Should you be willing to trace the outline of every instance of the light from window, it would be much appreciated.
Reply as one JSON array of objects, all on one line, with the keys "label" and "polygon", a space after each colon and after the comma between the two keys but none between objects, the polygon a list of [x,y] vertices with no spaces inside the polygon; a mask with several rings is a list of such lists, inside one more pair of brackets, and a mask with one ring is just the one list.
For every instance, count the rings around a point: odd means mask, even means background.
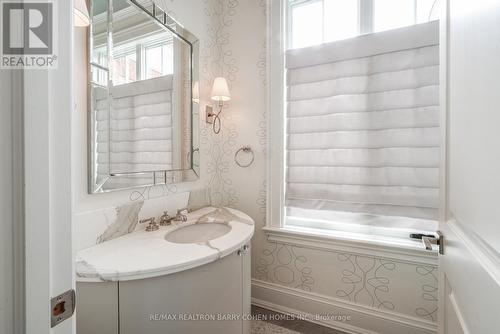
[{"label": "light from window", "polygon": [[137,56],[135,52],[129,52],[131,53],[124,54],[114,58],[113,61],[113,82],[115,85],[119,85],[134,82],[137,80]]},{"label": "light from window", "polygon": [[94,66],[92,66],[91,72],[92,78],[92,82],[98,85],[105,87],[108,85],[108,71],[98,67]]},{"label": "light from window", "polygon": [[[162,32],[154,35],[129,40],[114,47],[111,65],[113,69],[113,83],[115,86],[159,77],[171,74],[173,73],[174,60],[173,41],[171,33]],[[104,49],[101,53],[104,55]]]},{"label": "light from window", "polygon": [[[98,66],[92,66],[92,81],[97,84],[104,86],[107,86],[108,82],[108,71],[103,69]],[[94,60],[93,58],[93,63],[99,65],[103,67],[107,67],[107,47],[102,47],[95,50],[93,54]]]},{"label": "light from window", "polygon": [[417,9],[416,7],[417,12],[416,15],[417,23],[424,23],[430,21],[439,19],[439,12],[437,7],[438,5],[438,0],[418,0],[417,3]]},{"label": "light from window", "polygon": [[348,38],[354,37],[363,33],[371,33],[394,29],[439,19],[438,5],[440,0],[367,0],[363,1],[355,0],[288,0],[288,33],[288,48],[301,48]]},{"label": "light from window", "polygon": [[291,29],[292,39],[292,48],[301,48],[322,43],[323,41],[323,1],[306,2],[305,4],[294,5],[291,10],[291,15],[292,25]]},{"label": "light from window", "polygon": [[394,29],[415,24],[415,0],[374,0],[374,27],[373,31],[377,32]]},{"label": "light from window", "polygon": [[324,5],[324,18],[325,38],[325,42],[340,40],[353,37],[359,34],[358,5],[358,0],[325,0]]},{"label": "light from window", "polygon": [[167,45],[162,45],[151,47],[145,48],[145,79],[149,79],[158,77],[173,73],[173,65],[172,44]]}]

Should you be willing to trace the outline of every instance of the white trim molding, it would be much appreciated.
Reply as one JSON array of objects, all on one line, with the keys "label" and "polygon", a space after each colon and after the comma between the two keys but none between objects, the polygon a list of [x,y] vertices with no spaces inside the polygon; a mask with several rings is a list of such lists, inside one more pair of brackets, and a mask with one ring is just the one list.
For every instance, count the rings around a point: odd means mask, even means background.
[{"label": "white trim molding", "polygon": [[282,204],[284,200],[284,177],[283,173],[285,160],[284,151],[284,130],[285,125],[284,118],[285,77],[284,73],[285,69],[284,63],[285,47],[284,33],[285,29],[285,7],[283,1],[268,1],[267,36],[267,48],[269,51],[267,57],[268,69],[267,114],[269,118],[268,127],[268,159],[267,174],[268,178],[267,185],[267,226],[277,227],[281,227],[283,223],[284,211]]},{"label": "white trim molding", "polygon": [[[434,334],[437,330],[437,324],[430,321],[409,316],[386,310],[377,309],[352,303],[344,300],[302,290],[283,286],[259,280],[252,279],[252,303],[257,306],[263,307],[271,310],[308,319],[312,322],[331,328],[354,334]],[[347,321],[336,321],[332,316],[347,317]]]},{"label": "white trim molding", "polygon": [[500,286],[500,254],[495,249],[472,230],[466,227],[466,225],[460,222],[455,219],[451,219],[445,223],[449,229],[460,241],[467,249],[467,250],[499,286]]},{"label": "white trim molding", "polygon": [[345,252],[351,254],[361,255],[367,257],[389,259],[401,262],[415,264],[422,264],[434,266],[438,266],[438,255],[437,248],[432,251],[426,251],[419,242],[394,238],[390,241],[378,236],[373,236],[365,235],[364,239],[361,236],[356,238],[344,237],[329,235],[324,231],[314,233],[311,229],[279,228],[265,227],[264,230],[268,237],[268,241],[283,244],[287,244],[310,249],[314,249],[333,252]]}]

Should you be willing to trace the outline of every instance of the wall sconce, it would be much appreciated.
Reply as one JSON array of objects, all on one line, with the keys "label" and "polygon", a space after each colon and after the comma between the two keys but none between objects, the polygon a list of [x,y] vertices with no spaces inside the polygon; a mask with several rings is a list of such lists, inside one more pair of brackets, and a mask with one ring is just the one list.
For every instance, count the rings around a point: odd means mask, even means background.
[{"label": "wall sconce", "polygon": [[213,113],[213,109],[210,105],[206,107],[206,122],[213,125],[213,130],[215,134],[219,133],[221,129],[221,119],[219,116],[223,109],[224,102],[230,101],[231,97],[226,79],[222,77],[217,77],[214,81],[211,95],[211,99],[218,102],[219,110],[217,113]]},{"label": "wall sconce", "polygon": [[74,3],[74,26],[79,27],[85,27],[90,25],[90,21],[89,14],[87,7],[86,0],[75,0]]}]

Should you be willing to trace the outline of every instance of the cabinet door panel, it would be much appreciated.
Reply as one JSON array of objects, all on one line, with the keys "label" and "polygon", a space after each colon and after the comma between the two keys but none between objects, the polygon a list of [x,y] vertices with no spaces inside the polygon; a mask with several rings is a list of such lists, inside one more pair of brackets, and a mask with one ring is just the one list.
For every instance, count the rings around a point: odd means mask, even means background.
[{"label": "cabinet door panel", "polygon": [[[160,277],[140,280],[121,282],[119,287],[120,295],[119,301],[120,307],[120,334],[163,334],[167,333],[186,334],[198,333],[215,334],[233,334],[242,332],[242,325],[241,316],[243,311],[242,276],[242,257],[235,253],[215,262],[185,271]],[[215,317],[215,321],[203,320],[182,320],[180,317]],[[221,316],[233,316],[240,316],[238,320],[216,320]]]},{"label": "cabinet door panel", "polygon": [[89,283],[79,282],[76,285],[76,297],[77,301],[76,318],[76,334],[118,334],[118,282]]}]

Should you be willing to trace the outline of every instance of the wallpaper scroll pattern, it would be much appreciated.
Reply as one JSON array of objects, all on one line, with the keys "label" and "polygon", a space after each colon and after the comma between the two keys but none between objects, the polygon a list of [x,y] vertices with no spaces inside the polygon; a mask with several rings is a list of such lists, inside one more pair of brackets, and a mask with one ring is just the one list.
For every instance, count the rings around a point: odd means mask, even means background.
[{"label": "wallpaper scroll pattern", "polygon": [[[326,251],[304,248],[272,242],[267,242],[259,251],[254,276],[257,279],[300,289],[361,305],[383,310],[421,317],[435,323],[437,319],[437,279],[435,275],[437,267],[429,265],[422,265],[344,252]],[[304,286],[300,283],[304,279]]]},{"label": "wallpaper scroll pattern", "polygon": [[429,308],[422,306],[415,308],[415,314],[420,317],[429,319],[435,322],[437,321],[437,304],[438,300],[437,296],[438,290],[437,283],[438,285],[438,279],[436,274],[437,268],[429,266],[417,266],[415,269],[416,273],[425,281],[422,284],[421,290],[422,294],[421,295],[423,300],[430,302],[436,306]]},{"label": "wallpaper scroll pattern", "polygon": [[311,292],[315,281],[312,275],[312,268],[307,265],[308,259],[303,255],[297,254],[297,247],[283,244],[271,243],[269,248],[262,250],[263,257],[260,258],[257,268],[258,278],[264,280],[289,286]]},{"label": "wallpaper scroll pattern", "polygon": [[[238,0],[205,0],[205,15],[209,18],[211,23],[207,25],[208,39],[204,42],[202,72],[206,87],[210,87],[215,77],[222,76],[227,78],[231,91],[234,87],[234,81],[236,80],[238,71],[237,62],[230,47],[230,41],[231,35],[230,30],[239,4]],[[234,150],[238,135],[236,126],[233,122],[229,106],[225,105],[222,114],[221,131],[219,135],[214,134],[210,124],[206,125],[201,130],[201,145],[205,158],[209,160],[206,167],[209,177],[206,185],[210,188],[212,204],[218,206],[236,206],[238,202],[238,195],[230,175],[230,158]]]},{"label": "wallpaper scroll pattern", "polygon": [[362,257],[357,255],[340,253],[337,255],[338,261],[345,262],[349,265],[342,270],[342,283],[349,285],[349,290],[338,289],[336,293],[338,297],[347,299],[352,302],[359,303],[364,299],[364,303],[372,307],[383,308],[390,310],[394,310],[395,306],[393,302],[383,299],[387,296],[382,296],[381,294],[390,292],[389,287],[390,279],[382,273],[384,270],[393,272],[396,268],[396,264],[390,261],[378,258]]},{"label": "wallpaper scroll pattern", "polygon": [[162,185],[145,187],[132,190],[129,196],[130,201],[132,202],[148,200],[168,196],[177,193],[177,186],[171,183],[167,183]]}]

